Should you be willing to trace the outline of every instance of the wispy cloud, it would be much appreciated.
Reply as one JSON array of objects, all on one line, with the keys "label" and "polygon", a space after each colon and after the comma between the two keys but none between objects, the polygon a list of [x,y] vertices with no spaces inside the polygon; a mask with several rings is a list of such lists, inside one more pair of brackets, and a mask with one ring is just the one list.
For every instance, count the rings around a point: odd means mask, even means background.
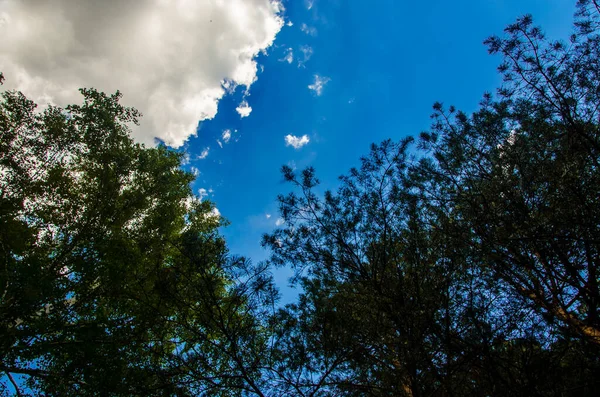
[{"label": "wispy cloud", "polygon": [[314,82],[308,86],[309,89],[315,92],[316,95],[319,96],[322,94],[324,87],[327,83],[331,81],[332,80],[328,77],[321,76],[317,74],[315,75],[314,76]]},{"label": "wispy cloud", "polygon": [[311,47],[307,45],[300,46],[300,50],[303,54],[303,59],[298,60],[298,67],[304,67],[305,63],[309,61],[313,54],[314,53],[312,47]]},{"label": "wispy cloud", "polygon": [[290,64],[293,63],[294,59],[293,49],[291,47],[286,49],[286,55],[282,58],[279,60],[286,62]]},{"label": "wispy cloud", "polygon": [[278,218],[276,221],[275,225],[279,227],[280,226],[284,224],[285,222],[283,218]]},{"label": "wispy cloud", "polygon": [[198,195],[201,201],[204,198],[208,196],[208,194],[207,189],[203,188],[200,188],[198,191]]},{"label": "wispy cloud", "polygon": [[222,133],[222,138],[223,142],[228,143],[231,138],[231,130],[229,129],[225,129]]},{"label": "wispy cloud", "polygon": [[301,31],[308,35],[315,37],[317,34],[318,33],[316,28],[311,26],[309,26],[305,23],[304,22],[301,26]]},{"label": "wispy cloud", "polygon": [[308,135],[304,135],[301,137],[295,136],[290,134],[290,135],[285,136],[286,147],[287,146],[291,146],[295,148],[293,149],[299,149],[304,146],[310,142]]},{"label": "wispy cloud", "polygon": [[205,147],[207,148],[204,148],[200,154],[199,156],[198,154],[198,159],[204,159],[208,157],[210,149],[210,147]]}]

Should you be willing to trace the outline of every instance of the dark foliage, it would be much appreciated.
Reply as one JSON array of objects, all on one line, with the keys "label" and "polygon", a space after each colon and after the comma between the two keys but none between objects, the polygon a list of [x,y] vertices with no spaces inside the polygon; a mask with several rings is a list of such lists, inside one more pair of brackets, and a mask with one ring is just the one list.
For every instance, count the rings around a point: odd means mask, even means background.
[{"label": "dark foliage", "polygon": [[326,192],[320,199],[313,168],[298,174],[284,166],[283,174],[300,192],[278,198],[287,227],[264,238],[264,243],[273,250],[273,264],[293,266],[303,291],[299,302],[284,309],[289,339],[290,370],[297,372],[295,385],[303,395],[524,395],[595,395],[600,373],[599,279],[600,251],[600,160],[599,8],[595,1],[579,1],[575,33],[568,44],[548,41],[527,15],[508,27],[504,38],[492,37],[486,41],[491,53],[504,56],[499,70],[505,79],[496,99],[486,94],[478,111],[470,115],[435,104],[432,129],[421,134],[417,151],[411,147],[411,139],[374,145],[360,167],[342,178],[338,193]]},{"label": "dark foliage", "polygon": [[[224,224],[212,205],[191,195],[192,175],[181,170],[181,155],[164,147],[149,148],[133,143],[127,125],[137,121],[138,113],[119,104],[120,94],[109,96],[91,89],[82,91],[84,104],[36,112],[36,105],[18,92],[3,92],[0,104],[0,372],[0,391],[3,395],[228,396],[548,396],[594,396],[600,387],[600,23],[600,5],[594,0],[579,0],[573,35],[568,43],[549,41],[528,15],[506,28],[505,35],[486,40],[490,53],[501,55],[504,83],[495,97],[486,93],[478,110],[471,115],[435,103],[432,127],[417,138],[374,144],[359,166],[340,178],[338,192],[321,192],[313,168],[298,172],[283,166],[283,175],[296,191],[278,198],[285,227],[265,236],[263,242],[272,252],[271,262],[255,265],[230,255],[217,229]],[[277,293],[269,274],[270,266],[291,266],[302,292],[297,302],[277,309]]]}]

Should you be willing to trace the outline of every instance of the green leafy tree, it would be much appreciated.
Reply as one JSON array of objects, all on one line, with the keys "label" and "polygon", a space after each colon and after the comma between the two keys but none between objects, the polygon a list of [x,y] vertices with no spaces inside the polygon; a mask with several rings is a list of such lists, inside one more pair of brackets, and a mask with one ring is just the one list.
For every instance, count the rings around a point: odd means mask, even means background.
[{"label": "green leafy tree", "polygon": [[259,302],[276,294],[264,269],[253,268],[244,258],[231,258],[217,230],[223,223],[210,203],[193,197],[190,185],[194,177],[181,169],[182,155],[163,147],[147,148],[132,141],[127,124],[137,122],[138,112],[119,104],[120,94],[109,96],[91,89],[81,90],[85,103],[61,109],[51,106],[39,113],[34,103],[18,92],[4,92],[0,104],[0,369],[6,376],[3,380],[19,394],[22,387],[42,395],[217,395],[228,389],[230,395],[259,394],[257,358],[266,339],[259,318]]}]

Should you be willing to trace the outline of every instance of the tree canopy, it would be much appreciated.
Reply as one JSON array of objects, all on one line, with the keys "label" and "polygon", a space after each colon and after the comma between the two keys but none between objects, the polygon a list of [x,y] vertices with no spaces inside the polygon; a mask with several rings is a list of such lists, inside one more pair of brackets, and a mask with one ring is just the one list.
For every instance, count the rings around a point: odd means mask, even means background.
[{"label": "tree canopy", "polygon": [[470,115],[435,103],[432,128],[418,137],[374,145],[359,167],[341,178],[339,191],[318,195],[318,180],[310,167],[299,174],[285,166],[282,175],[299,190],[278,199],[287,227],[265,237],[264,244],[272,248],[274,264],[293,266],[303,291],[299,302],[285,310],[290,335],[304,334],[292,347],[290,356],[303,358],[306,376],[297,383],[307,390],[314,386],[314,373],[322,374],[323,395],[593,395],[598,386],[600,336],[598,324],[600,221],[598,162],[600,158],[599,7],[595,1],[579,1],[575,32],[568,43],[549,41],[527,15],[505,29],[506,37],[492,37],[486,40],[490,53],[504,56],[499,69],[505,80],[496,97],[486,93],[478,111]]},{"label": "tree canopy", "polygon": [[223,222],[210,203],[193,196],[190,186],[193,176],[181,170],[182,155],[164,147],[148,148],[132,142],[126,123],[135,123],[140,114],[119,104],[120,93],[109,96],[94,90],[82,90],[85,103],[61,109],[51,106],[42,112],[35,112],[36,105],[18,92],[4,92],[0,106],[0,164],[3,173],[0,182],[0,238],[2,254],[0,317],[0,369],[18,389],[15,374],[28,388],[44,395],[147,395],[212,393],[224,388],[241,391],[252,388],[257,375],[250,349],[257,350],[264,342],[263,331],[257,326],[256,294],[269,288],[269,281],[258,272],[253,273],[245,259],[230,257],[217,229]]},{"label": "tree canopy", "polygon": [[[128,126],[140,117],[138,111],[120,105],[120,97],[82,88],[83,103],[62,108],[51,106],[40,112],[21,92],[3,92],[0,102],[0,389],[4,395],[227,396],[461,396],[465,395],[592,396],[600,386],[600,5],[594,0],[579,0],[573,34],[567,43],[550,41],[527,15],[506,28],[504,36],[486,39],[490,53],[503,57],[499,70],[505,81],[496,95],[486,94],[472,115],[435,103],[431,128],[417,136],[374,144],[359,165],[340,178],[338,191],[321,191],[314,168],[297,171],[284,165],[282,175],[295,190],[278,198],[284,226],[263,237],[263,245],[271,250],[271,260],[257,264],[231,254],[218,229],[226,223],[212,204],[192,194],[193,175],[182,170],[182,154],[160,145],[150,148],[132,142]],[[295,303],[280,307],[270,271],[275,266],[290,266],[301,294]]]}]

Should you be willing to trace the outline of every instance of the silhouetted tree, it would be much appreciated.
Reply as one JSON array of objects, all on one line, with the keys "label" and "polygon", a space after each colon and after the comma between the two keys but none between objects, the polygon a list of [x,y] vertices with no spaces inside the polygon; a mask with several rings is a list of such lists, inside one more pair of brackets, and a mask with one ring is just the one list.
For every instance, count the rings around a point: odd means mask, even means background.
[{"label": "silhouetted tree", "polygon": [[595,1],[579,1],[575,33],[568,44],[548,41],[527,15],[506,29],[507,38],[492,37],[486,41],[491,52],[505,57],[499,69],[505,81],[496,98],[486,94],[478,111],[470,115],[436,104],[432,129],[421,134],[417,150],[409,149],[411,139],[374,145],[360,167],[342,178],[338,193],[327,192],[320,198],[313,168],[298,174],[284,166],[283,176],[300,191],[278,198],[286,226],[263,239],[273,252],[273,264],[293,266],[303,291],[299,302],[281,311],[290,359],[284,370],[299,395],[593,395],[597,386],[600,325],[598,321],[600,245],[599,101],[600,9]]}]

